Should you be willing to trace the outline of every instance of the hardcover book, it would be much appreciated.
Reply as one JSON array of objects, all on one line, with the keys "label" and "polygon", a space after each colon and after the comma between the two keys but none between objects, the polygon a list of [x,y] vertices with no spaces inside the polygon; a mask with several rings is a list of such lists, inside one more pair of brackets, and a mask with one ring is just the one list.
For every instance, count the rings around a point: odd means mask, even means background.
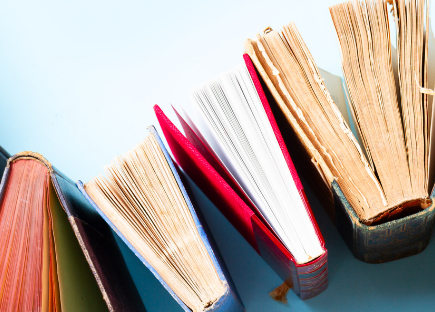
[{"label": "hardcover book", "polygon": [[[343,115],[347,115],[346,110],[340,110],[335,103],[320,72],[294,24],[286,25],[281,34],[267,27],[263,34],[246,41],[245,49],[253,61],[276,105],[280,110],[280,119],[291,126],[293,133],[286,136],[298,139],[299,144],[289,142],[293,146],[302,145],[305,153],[305,164],[309,162],[316,173],[317,186],[319,196],[326,207],[335,207],[329,213],[347,244],[357,259],[372,263],[386,262],[415,254],[424,250],[430,239],[435,215],[433,197],[429,192],[433,185],[429,169],[434,165],[430,156],[431,140],[432,100],[428,98],[428,86],[433,87],[434,80],[428,73],[431,63],[428,51],[430,32],[425,1],[418,1],[415,7],[407,1],[395,1],[392,8],[397,32],[397,53],[391,45],[387,1],[353,1],[331,7],[330,11],[337,31],[342,55],[342,66],[347,88],[348,108],[357,132],[355,137]],[[416,36],[409,37],[413,28]],[[410,20],[404,19],[406,13]]]},{"label": "hardcover book", "polygon": [[105,174],[94,178],[85,184],[78,180],[77,186],[89,202],[120,238],[159,281],[184,311],[229,311],[233,312],[244,311],[244,308],[217,249],[209,238],[208,230],[193,206],[186,189],[174,164],[154,127],[149,126],[149,133],[144,141],[124,155],[115,159],[105,170]]},{"label": "hardcover book", "polygon": [[0,278],[1,282],[0,311],[146,311],[135,287],[110,229],[82,195],[73,182],[63,175],[39,154],[31,152],[21,152],[8,159],[0,187],[0,222],[3,232],[1,239]]},{"label": "hardcover book", "polygon": [[[226,96],[228,101],[215,106],[214,111],[222,109],[219,123],[223,125],[221,132],[215,132],[215,138],[219,140],[222,133],[234,131],[231,139],[234,145],[242,145],[237,139],[248,133],[236,133],[238,128],[225,124],[224,109],[228,106],[227,112],[236,108],[237,99],[245,99],[246,110],[239,112],[238,118],[227,119],[242,122],[251,132],[267,133],[267,137],[248,138],[252,147],[255,141],[260,143],[254,147],[258,151],[266,150],[270,156],[264,157],[258,156],[258,166],[262,166],[263,170],[253,169],[244,172],[270,172],[277,183],[282,183],[283,187],[276,186],[275,194],[267,194],[271,198],[282,201],[285,205],[271,204],[259,199],[252,184],[247,183],[241,171],[243,160],[248,161],[248,156],[234,160],[229,153],[222,153],[212,136],[206,134],[211,128],[198,129],[202,121],[193,122],[188,116],[184,118],[176,111],[178,117],[184,130],[185,136],[180,132],[157,105],[154,109],[166,139],[177,162],[198,186],[241,234],[285,282],[271,295],[280,300],[284,300],[285,292],[290,288],[303,299],[313,298],[327,288],[327,251],[301,184],[277,126],[250,59],[246,54],[243,65],[196,89],[194,95],[202,105],[208,99],[212,99],[212,94],[207,93],[214,88]],[[300,251],[288,237],[288,233],[281,228],[280,224],[293,231],[293,239],[304,233],[306,239]],[[254,111],[260,125],[253,123],[242,120],[248,110]],[[263,176],[257,180],[251,179],[258,185],[271,183],[271,176]],[[293,221],[298,220],[302,228],[296,227],[287,221],[290,216],[294,217]],[[243,149],[232,150],[233,154],[243,155]],[[210,124],[218,124],[217,120],[205,120]],[[275,168],[266,167],[265,160]],[[223,147],[225,138],[219,141]],[[294,191],[288,195],[284,193],[289,190]],[[239,170],[229,170],[237,166]],[[289,189],[281,189],[287,185]],[[265,208],[259,209],[260,205]]]}]

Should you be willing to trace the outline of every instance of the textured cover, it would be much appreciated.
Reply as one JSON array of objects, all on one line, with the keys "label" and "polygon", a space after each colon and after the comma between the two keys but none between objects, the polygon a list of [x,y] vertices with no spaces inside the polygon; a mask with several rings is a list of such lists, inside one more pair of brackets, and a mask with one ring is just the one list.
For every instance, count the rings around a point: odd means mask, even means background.
[{"label": "textured cover", "polygon": [[23,158],[36,160],[46,165],[50,173],[51,179],[55,190],[62,207],[66,212],[69,221],[87,261],[96,280],[109,311],[123,312],[136,311],[146,311],[129,273],[110,229],[107,225],[86,200],[74,184],[74,183],[64,176],[46,160],[40,154],[29,152],[22,152],[9,159],[0,188],[0,202],[9,174],[9,167],[12,162]]},{"label": "textured cover", "polygon": [[336,218],[336,223],[338,230],[348,246],[356,258],[369,263],[381,263],[395,260],[416,254],[424,250],[428,244],[432,234],[435,216],[435,192],[433,191],[431,195],[432,202],[431,206],[419,212],[403,218],[373,226],[368,226],[360,223],[356,214],[345,197],[337,183],[333,181],[332,185],[336,210],[335,214]]},{"label": "textured cover", "polygon": [[[206,146],[184,120],[177,114],[188,138],[183,135],[166,116],[160,108],[156,105],[154,109],[166,139],[177,162],[190,177],[194,181],[230,222],[283,280],[292,280],[294,286],[293,290],[303,299],[311,298],[322,292],[327,286],[327,251],[320,257],[306,264],[297,264],[291,254],[283,245],[266,224],[256,209],[244,194],[240,195],[239,187],[232,177],[213,155]],[[298,188],[303,199],[305,195],[299,180]],[[319,237],[323,244],[323,239],[315,224]],[[308,205],[306,205],[307,211],[312,216]],[[267,115],[273,119],[272,114]],[[278,130],[274,128],[276,135]]]},{"label": "textured cover", "polygon": [[[148,129],[156,138],[162,150],[181,191],[185,199],[197,227],[198,231],[205,246],[211,257],[219,277],[227,287],[226,293],[217,301],[213,305],[206,309],[206,311],[223,311],[234,312],[245,311],[245,310],[238,294],[230,279],[227,279],[224,264],[220,264],[221,258],[216,247],[214,250],[208,239],[206,231],[197,215],[188,195],[184,185],[181,180],[176,167],[174,165],[166,149],[157,132],[153,126],[148,127]],[[78,180],[77,186],[89,202],[107,223],[117,234],[121,239],[133,252],[139,259],[151,272],[184,310],[187,312],[191,311],[180,299],[161,277],[153,267],[140,255],[126,238],[119,231],[116,227],[105,215],[85,191],[83,183]]]},{"label": "textured cover", "polygon": [[[273,95],[277,91],[270,81],[265,88],[269,102],[282,132],[286,134],[285,141],[287,146],[292,146],[292,152],[298,156],[295,160],[295,165],[298,170],[311,186],[332,220],[336,225],[339,232],[356,258],[369,263],[381,263],[395,260],[416,254],[424,250],[430,239],[434,222],[434,203],[428,208],[418,213],[396,220],[373,226],[367,226],[359,222],[357,215],[344,196],[335,180],[330,187],[331,191],[326,190],[322,177],[310,162],[310,156],[298,138],[296,133],[287,120]],[[260,72],[263,79],[267,81],[268,77],[258,59],[254,50],[247,48],[256,68]],[[434,200],[435,193],[430,196]]]}]

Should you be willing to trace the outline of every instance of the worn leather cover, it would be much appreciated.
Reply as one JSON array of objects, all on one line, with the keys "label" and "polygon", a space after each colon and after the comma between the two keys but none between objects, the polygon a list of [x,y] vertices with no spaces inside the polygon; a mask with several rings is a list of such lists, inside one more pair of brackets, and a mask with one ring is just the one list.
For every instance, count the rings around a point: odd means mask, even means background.
[{"label": "worn leather cover", "polygon": [[[232,177],[185,121],[178,115],[187,137],[187,139],[166,116],[160,108],[156,105],[154,109],[158,120],[168,143],[177,162],[189,176],[249,243],[284,281],[291,280],[294,286],[293,290],[303,299],[311,298],[322,292],[327,286],[327,251],[320,257],[304,265],[297,264],[290,252],[285,248],[281,242],[273,233],[251,202],[239,187]],[[300,183],[300,195],[305,196]],[[319,231],[319,238],[324,242]]]},{"label": "worn leather cover", "polygon": [[44,158],[40,154],[29,152],[22,152],[9,159],[0,188],[0,201],[9,175],[9,167],[12,162],[19,159],[27,158],[33,159],[46,165],[49,171],[53,185],[59,200],[68,217],[69,221],[87,261],[96,280],[109,311],[121,312],[138,311],[146,311],[125,264],[110,228],[96,212],[76,187],[74,183],[63,175]]},{"label": "worn leather cover", "polygon": [[333,181],[332,185],[336,210],[336,224],[339,231],[348,246],[356,258],[369,263],[381,263],[395,260],[416,254],[422,252],[428,244],[431,237],[435,218],[435,192],[433,191],[431,195],[432,202],[431,206],[419,212],[403,218],[373,226],[368,226],[360,223],[356,214],[345,197],[337,183]]},{"label": "worn leather cover", "polygon": [[[226,293],[217,301],[213,305],[206,309],[206,311],[219,311],[238,312],[245,311],[244,307],[236,290],[228,274],[219,252],[214,243],[210,243],[208,230],[202,223],[195,210],[189,197],[186,189],[174,164],[158,134],[154,127],[151,126],[147,128],[156,138],[163,152],[180,189],[182,192],[191,213],[203,242],[214,263],[217,272],[221,280],[227,287]],[[126,238],[119,231],[116,227],[105,215],[85,191],[83,183],[78,180],[77,186],[89,202],[107,223],[117,234],[121,239],[133,252],[139,259],[151,272],[178,303],[183,310],[187,312],[191,311],[180,299],[161,277],[153,267],[140,255]]]},{"label": "worn leather cover", "polygon": [[[337,183],[333,182],[328,188],[310,160],[309,154],[306,150],[281,110],[269,87],[276,91],[272,85],[264,83],[262,79],[262,84],[271,107],[282,133],[285,134],[284,139],[287,146],[291,146],[296,168],[301,175],[310,185],[318,198],[337,227],[339,232],[355,257],[362,261],[372,263],[381,263],[395,260],[416,254],[424,250],[430,239],[434,222],[434,204],[422,211],[404,218],[373,226],[367,226],[359,222],[357,215],[344,196]],[[254,51],[247,49],[257,70],[261,73],[261,77],[266,74],[257,59]],[[434,199],[435,194],[433,192],[430,198]]]}]

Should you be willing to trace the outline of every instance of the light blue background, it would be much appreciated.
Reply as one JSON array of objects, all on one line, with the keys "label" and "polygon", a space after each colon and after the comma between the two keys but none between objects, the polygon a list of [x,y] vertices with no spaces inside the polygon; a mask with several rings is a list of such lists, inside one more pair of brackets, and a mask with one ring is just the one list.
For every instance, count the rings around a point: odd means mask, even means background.
[{"label": "light blue background", "polygon": [[[327,7],[338,1],[174,1],[0,1],[0,144],[13,154],[23,150],[39,152],[73,180],[88,181],[116,156],[125,152],[142,140],[149,124],[158,125],[151,106],[158,103],[171,119],[176,121],[169,104],[188,106],[188,89],[242,62],[243,42],[268,26],[278,29],[284,24],[294,20],[320,68],[341,75],[338,44]],[[369,265],[354,259],[321,207],[308,189],[309,199],[326,241],[329,252],[329,288],[318,297],[302,302],[292,292],[288,294],[289,306],[271,301],[267,294],[282,282],[208,200],[196,189],[201,208],[207,219],[241,296],[248,311],[330,311],[403,310],[422,311],[433,310],[435,305],[435,242],[431,243],[426,251],[414,257],[380,265]],[[146,291],[148,311],[178,311],[176,304],[150,274],[140,278]]]}]

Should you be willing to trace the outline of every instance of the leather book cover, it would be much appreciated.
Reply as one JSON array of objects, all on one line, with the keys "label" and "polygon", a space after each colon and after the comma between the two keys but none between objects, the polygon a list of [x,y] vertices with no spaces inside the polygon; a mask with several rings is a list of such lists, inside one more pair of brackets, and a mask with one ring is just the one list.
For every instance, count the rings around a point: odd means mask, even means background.
[{"label": "leather book cover", "polygon": [[[212,248],[208,237],[207,228],[203,226],[194,208],[186,190],[185,186],[182,182],[177,169],[167,151],[157,132],[153,126],[147,128],[156,138],[162,150],[186,202],[188,206],[204,244],[211,257],[217,272],[220,278],[227,287],[226,293],[217,301],[206,310],[209,311],[226,311],[237,312],[246,311],[233,284],[227,273],[225,265],[221,262],[221,258],[217,248]],[[150,264],[140,255],[126,238],[120,233],[116,227],[105,215],[85,191],[83,183],[79,180],[76,185],[85,197],[93,207],[101,216],[105,221],[117,234],[121,239],[158,280],[177,302],[184,311],[189,312],[191,311],[167,284]]]},{"label": "leather book cover", "polygon": [[178,115],[187,138],[183,135],[167,117],[160,108],[156,105],[154,109],[165,137],[178,164],[248,242],[283,280],[293,284],[293,290],[303,299],[311,298],[322,292],[327,286],[327,251],[320,257],[306,264],[297,264],[293,257],[267,225],[256,209],[231,176],[184,120]]},{"label": "leather book cover", "polygon": [[395,260],[413,255],[421,252],[428,246],[431,236],[435,218],[435,188],[431,195],[432,203],[429,207],[417,213],[412,214],[408,216],[374,226],[368,226],[360,222],[356,214],[345,197],[337,183],[333,181],[332,185],[336,210],[335,212],[337,229],[356,258],[365,262],[372,263],[381,263]]},{"label": "leather book cover", "polygon": [[[138,292],[128,271],[110,228],[96,212],[80,192],[73,182],[62,174],[47,161],[44,157],[39,154],[31,152],[22,152],[9,159],[5,171],[0,188],[0,201],[8,179],[10,163],[22,159],[33,159],[45,165],[50,174],[51,182],[61,206],[65,213],[79,246],[90,269],[101,294],[101,296],[107,306],[107,310],[113,312],[146,311]],[[69,289],[64,290],[74,292],[74,289]]]},{"label": "leather book cover", "polygon": [[254,50],[246,49],[259,75],[263,88],[279,127],[284,136],[285,145],[292,146],[292,153],[295,166],[300,174],[309,184],[336,226],[340,234],[355,257],[362,261],[370,263],[381,263],[395,260],[416,254],[424,250],[428,244],[431,236],[435,217],[435,212],[433,200],[435,195],[433,191],[431,195],[432,205],[422,211],[409,216],[377,225],[368,226],[361,223],[336,182],[331,185],[327,186],[317,170],[311,162],[311,157],[302,144],[294,130],[285,117],[274,95],[276,90],[270,81],[255,54]]}]

